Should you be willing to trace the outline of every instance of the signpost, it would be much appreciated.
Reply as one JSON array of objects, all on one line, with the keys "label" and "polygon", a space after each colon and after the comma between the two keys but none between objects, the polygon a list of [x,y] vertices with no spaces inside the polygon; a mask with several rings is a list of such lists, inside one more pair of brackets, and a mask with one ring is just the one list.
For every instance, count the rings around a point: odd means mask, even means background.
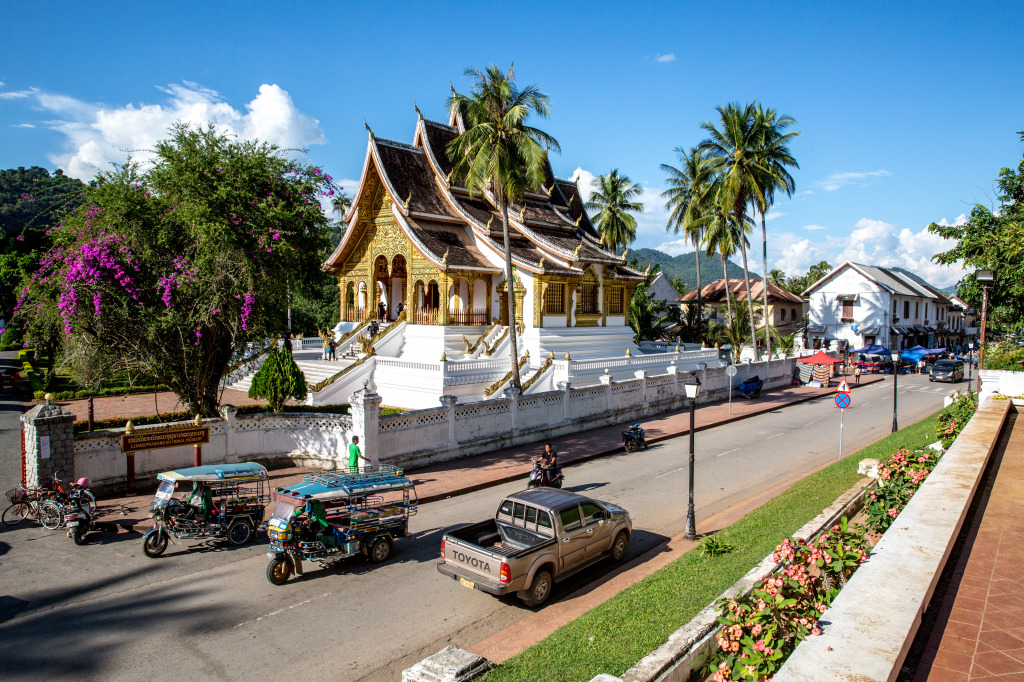
[{"label": "signpost", "polygon": [[729,395],[728,400],[729,408],[729,412],[731,415],[731,401],[733,384],[732,380],[737,373],[737,368],[731,364],[726,367],[725,372],[728,378],[729,388]]},{"label": "signpost", "polygon": [[191,445],[195,445],[194,466],[201,466],[201,445],[209,442],[209,428],[201,426],[201,419],[197,417],[196,426],[163,430],[153,430],[138,434],[134,433],[134,425],[129,421],[121,438],[121,452],[127,456],[127,473],[126,480],[128,495],[135,495],[135,467],[134,456],[137,451],[151,450]]},{"label": "signpost", "polygon": [[850,390],[844,378],[837,389],[834,399],[836,405],[840,410],[839,458],[841,461],[842,457],[843,423],[843,417],[845,413],[845,409],[851,405],[851,401]]}]

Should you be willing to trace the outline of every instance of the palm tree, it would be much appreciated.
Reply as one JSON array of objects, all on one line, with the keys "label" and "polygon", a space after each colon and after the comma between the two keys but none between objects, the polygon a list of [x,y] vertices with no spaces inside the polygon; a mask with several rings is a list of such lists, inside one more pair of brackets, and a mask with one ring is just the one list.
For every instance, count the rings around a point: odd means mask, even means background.
[{"label": "palm tree", "polygon": [[[711,218],[714,185],[712,181],[714,168],[704,154],[696,147],[686,150],[678,146],[675,150],[680,163],[679,168],[664,164],[660,166],[667,175],[669,188],[660,195],[666,199],[666,207],[670,212],[666,229],[678,234],[682,232],[694,244],[697,275],[697,309],[703,311],[700,265],[700,253],[706,227]],[[698,338],[703,338],[702,330],[698,330]]]},{"label": "palm tree", "polygon": [[[706,253],[709,258],[718,252],[723,269],[723,279],[729,292],[728,259],[736,253],[741,237],[741,233],[736,224],[733,214],[718,201],[712,203],[712,220],[708,225],[705,237],[706,243]],[[746,235],[752,231],[752,222],[749,217],[744,216],[745,220],[742,235],[742,239],[746,247],[750,245]],[[727,296],[727,308],[731,317],[732,311],[731,298]]]},{"label": "palm tree", "polygon": [[[518,366],[514,278],[511,256],[508,215],[510,204],[524,201],[526,191],[541,187],[544,180],[548,149],[561,150],[556,140],[541,130],[525,125],[525,121],[532,112],[546,118],[549,114],[549,97],[532,84],[521,89],[515,84],[515,71],[512,65],[505,74],[495,65],[490,65],[485,72],[469,67],[464,73],[475,81],[469,96],[460,94],[453,90],[447,104],[452,113],[461,116],[465,130],[448,145],[447,152],[453,163],[453,176],[460,177],[471,196],[490,193],[501,214],[504,244],[505,272],[509,314],[512,330],[510,334],[511,368]],[[521,388],[519,374],[513,371],[510,383],[514,388]]]},{"label": "palm tree", "polygon": [[786,283],[786,274],[780,269],[775,268],[768,272],[768,281],[781,288],[784,288]]},{"label": "palm tree", "polygon": [[[737,102],[715,108],[719,112],[721,130],[708,120],[700,126],[709,133],[709,138],[700,143],[699,148],[708,155],[718,174],[721,184],[719,198],[724,208],[732,212],[737,224],[743,224],[748,203],[765,201],[759,180],[763,172],[757,153],[761,140],[760,128],[755,123],[755,105],[749,104],[741,107]],[[739,244],[741,253],[747,302],[751,301],[749,271],[748,267],[745,240],[741,240]],[[751,328],[754,329],[753,306],[748,306]],[[755,341],[754,350],[756,356],[757,350]]]},{"label": "palm tree", "polygon": [[347,214],[352,205],[352,197],[343,191],[339,191],[334,197],[331,202],[332,211],[337,214],[342,218]]},{"label": "palm tree", "polygon": [[642,195],[642,188],[632,182],[628,176],[620,175],[617,169],[613,169],[609,174],[600,176],[593,181],[593,192],[584,206],[586,210],[598,212],[593,219],[602,242],[615,254],[620,246],[628,246],[636,239],[636,219],[629,213],[643,211],[643,203],[633,200]]},{"label": "palm tree", "polygon": [[[785,191],[789,197],[795,188],[795,183],[786,166],[799,167],[789,149],[789,142],[801,134],[797,132],[785,132],[787,128],[795,123],[795,119],[787,115],[780,115],[773,109],[766,109],[757,104],[754,115],[754,125],[759,131],[759,146],[756,153],[759,158],[757,164],[761,169],[757,178],[761,191],[759,200],[754,199],[761,217],[763,273],[768,273],[767,264],[766,214],[774,202],[774,197],[777,190]],[[771,358],[771,349],[770,318],[766,317],[765,336],[767,356]],[[763,300],[764,310],[768,311],[768,287],[763,286]]]}]

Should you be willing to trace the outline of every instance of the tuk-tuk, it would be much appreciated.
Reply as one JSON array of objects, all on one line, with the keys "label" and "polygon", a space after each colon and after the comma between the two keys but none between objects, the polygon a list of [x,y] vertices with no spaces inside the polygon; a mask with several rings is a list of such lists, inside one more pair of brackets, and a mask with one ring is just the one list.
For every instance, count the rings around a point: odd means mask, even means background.
[{"label": "tuk-tuk", "polygon": [[366,466],[361,473],[345,473],[325,471],[306,475],[301,482],[289,488],[275,488],[272,494],[273,510],[267,529],[270,544],[269,563],[266,573],[268,580],[275,585],[283,585],[293,573],[303,575],[302,560],[311,560],[323,565],[332,561],[362,554],[375,563],[383,562],[390,556],[394,540],[407,534],[409,517],[417,512],[418,501],[414,485],[399,468],[385,465]]},{"label": "tuk-tuk", "polygon": [[154,519],[154,528],[143,536],[143,551],[149,557],[159,557],[166,549],[169,541],[184,539],[226,539],[231,546],[245,545],[253,539],[263,520],[264,512],[269,502],[268,471],[260,464],[250,463],[207,465],[177,470],[158,474],[159,485],[149,516]]}]

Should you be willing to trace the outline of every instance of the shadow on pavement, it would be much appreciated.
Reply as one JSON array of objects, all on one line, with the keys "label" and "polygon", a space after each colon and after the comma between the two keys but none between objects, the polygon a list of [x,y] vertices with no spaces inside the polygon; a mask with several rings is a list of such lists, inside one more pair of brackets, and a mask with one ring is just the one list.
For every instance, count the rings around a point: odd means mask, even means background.
[{"label": "shadow on pavement", "polygon": [[563,490],[579,493],[596,489],[609,485],[611,482],[595,482],[593,483],[589,483],[571,486],[566,486]]}]

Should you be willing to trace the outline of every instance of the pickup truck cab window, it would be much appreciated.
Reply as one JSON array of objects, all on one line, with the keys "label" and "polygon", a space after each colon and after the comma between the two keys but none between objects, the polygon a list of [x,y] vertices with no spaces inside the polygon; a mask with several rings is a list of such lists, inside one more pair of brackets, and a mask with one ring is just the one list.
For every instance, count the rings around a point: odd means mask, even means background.
[{"label": "pickup truck cab window", "polygon": [[524,524],[525,512],[525,505],[521,503],[518,502],[514,503],[513,519],[515,524],[521,526]]},{"label": "pickup truck cab window", "polygon": [[498,514],[510,517],[512,516],[512,512],[513,504],[510,500],[505,500],[501,503]]},{"label": "pickup truck cab window", "polygon": [[538,513],[538,519],[537,521],[538,529],[545,529],[549,531],[552,529],[552,525],[550,516],[546,511],[540,510]]},{"label": "pickup truck cab window", "polygon": [[537,508],[527,506],[526,509],[526,516],[525,520],[527,528],[532,528],[536,524],[537,520]]},{"label": "pickup truck cab window", "polygon": [[599,522],[605,518],[605,512],[599,505],[592,503],[582,503],[583,525],[590,525]]},{"label": "pickup truck cab window", "polygon": [[564,531],[571,531],[580,528],[582,524],[578,506],[574,506],[576,505],[559,510],[561,524]]}]

